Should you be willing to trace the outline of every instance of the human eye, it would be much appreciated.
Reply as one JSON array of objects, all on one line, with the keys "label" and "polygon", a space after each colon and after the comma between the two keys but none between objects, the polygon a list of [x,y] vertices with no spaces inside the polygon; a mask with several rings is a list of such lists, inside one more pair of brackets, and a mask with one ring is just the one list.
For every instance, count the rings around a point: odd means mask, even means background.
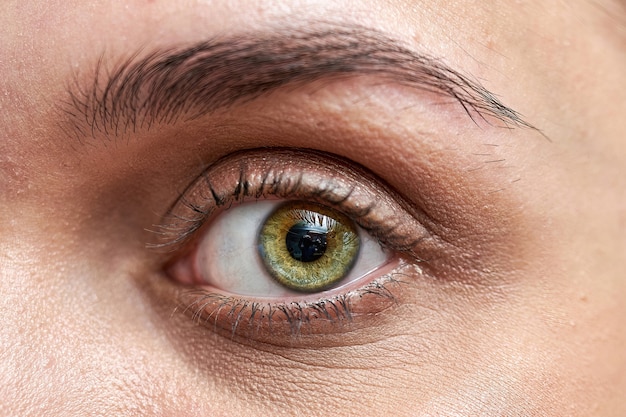
[{"label": "human eye", "polygon": [[261,149],[231,154],[214,163],[186,189],[157,229],[161,248],[173,247],[174,256],[165,268],[169,277],[182,288],[179,294],[181,309],[195,320],[216,331],[250,339],[262,339],[342,332],[363,324],[364,320],[396,304],[398,291],[418,274],[422,274],[422,255],[432,243],[422,215],[396,192],[368,171],[347,160],[321,152],[287,149]]},{"label": "human eye", "polygon": [[389,257],[378,242],[346,216],[324,205],[302,201],[265,200],[237,205],[216,216],[210,223],[192,252],[189,260],[185,259],[183,266],[187,271],[178,271],[185,277],[190,277],[193,285],[208,285],[233,295],[258,297],[258,299],[304,297],[308,294],[348,287],[360,278],[389,263]]}]

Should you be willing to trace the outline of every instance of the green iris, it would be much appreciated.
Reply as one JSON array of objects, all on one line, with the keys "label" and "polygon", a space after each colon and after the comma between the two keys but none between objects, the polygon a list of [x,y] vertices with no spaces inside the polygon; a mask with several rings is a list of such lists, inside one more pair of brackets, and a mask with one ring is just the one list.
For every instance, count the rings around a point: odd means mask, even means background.
[{"label": "green iris", "polygon": [[301,202],[291,202],[281,206],[268,217],[261,230],[259,238],[259,246],[260,254],[269,272],[277,282],[286,287],[301,292],[313,292],[322,290],[336,283],[345,277],[351,268],[359,251],[360,243],[356,227],[352,221],[344,215],[320,204]]}]

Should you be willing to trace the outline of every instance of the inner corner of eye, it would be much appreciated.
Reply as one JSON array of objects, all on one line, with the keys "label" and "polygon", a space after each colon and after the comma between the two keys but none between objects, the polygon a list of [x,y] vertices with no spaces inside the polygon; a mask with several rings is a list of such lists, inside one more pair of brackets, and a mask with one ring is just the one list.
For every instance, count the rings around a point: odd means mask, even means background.
[{"label": "inner corner of eye", "polygon": [[192,278],[179,281],[207,287],[229,295],[287,299],[339,288],[345,288],[358,283],[389,262],[389,253],[373,238],[346,215],[321,204],[304,201],[265,200],[241,204],[224,211],[209,223],[194,250],[191,270]]}]

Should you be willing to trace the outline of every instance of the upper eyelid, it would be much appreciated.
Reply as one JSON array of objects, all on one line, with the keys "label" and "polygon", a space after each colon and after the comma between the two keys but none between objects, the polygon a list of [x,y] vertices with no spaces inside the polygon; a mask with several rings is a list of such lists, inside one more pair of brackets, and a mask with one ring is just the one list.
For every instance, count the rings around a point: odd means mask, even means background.
[{"label": "upper eyelid", "polygon": [[369,75],[378,76],[416,91],[421,90],[451,97],[459,103],[470,117],[493,117],[508,125],[532,127],[514,110],[501,103],[495,95],[468,77],[437,60],[408,49],[395,40],[375,30],[361,26],[319,23],[301,26],[315,29],[298,29],[287,27],[197,43],[189,47],[162,51],[157,50],[139,57],[139,53],[120,65],[105,78],[104,58],[97,63],[94,77],[86,88],[78,81],[68,91],[70,97],[63,109],[70,124],[69,130],[82,137],[93,136],[99,132],[109,136],[120,136],[130,130],[162,123],[175,123],[179,118],[192,119],[212,112],[221,107],[226,107],[261,96],[287,84],[304,84],[324,78],[351,75]]},{"label": "upper eyelid", "polygon": [[[160,240],[151,247],[170,247],[174,250],[187,242],[195,233],[220,206],[240,201],[247,197],[258,198],[265,194],[278,198],[315,200],[317,192],[318,203],[332,205],[354,219],[360,226],[394,250],[409,252],[430,234],[427,225],[428,219],[393,190],[386,186],[371,174],[345,162],[341,158],[315,151],[276,148],[241,152],[228,156],[212,165],[207,171],[221,172],[222,177],[218,182],[205,171],[183,194],[164,217],[164,222],[156,230]],[[255,179],[256,184],[246,186],[244,182],[253,180],[252,176],[260,174],[244,172],[246,165],[254,158],[265,164],[264,177]],[[303,178],[303,172],[311,172],[315,165],[319,169],[318,173],[329,180],[323,185],[311,178]],[[277,175],[285,177],[274,184],[268,185],[268,175]],[[273,161],[282,161],[285,166],[275,169]],[[246,195],[246,190],[256,189],[254,195]],[[337,169],[343,169],[343,175],[336,176]],[[285,164],[286,161],[296,161],[296,163]]]}]

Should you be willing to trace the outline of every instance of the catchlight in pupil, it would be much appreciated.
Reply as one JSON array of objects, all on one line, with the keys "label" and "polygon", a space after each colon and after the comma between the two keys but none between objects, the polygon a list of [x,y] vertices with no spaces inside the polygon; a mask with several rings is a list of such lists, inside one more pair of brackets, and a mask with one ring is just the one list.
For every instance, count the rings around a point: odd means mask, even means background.
[{"label": "catchlight in pupil", "polygon": [[280,284],[287,288],[302,292],[313,292],[325,289],[342,280],[350,270],[358,254],[360,243],[356,227],[352,221],[343,214],[322,205],[304,202],[292,202],[281,206],[268,217],[259,234],[259,252],[266,268],[271,276]]}]

